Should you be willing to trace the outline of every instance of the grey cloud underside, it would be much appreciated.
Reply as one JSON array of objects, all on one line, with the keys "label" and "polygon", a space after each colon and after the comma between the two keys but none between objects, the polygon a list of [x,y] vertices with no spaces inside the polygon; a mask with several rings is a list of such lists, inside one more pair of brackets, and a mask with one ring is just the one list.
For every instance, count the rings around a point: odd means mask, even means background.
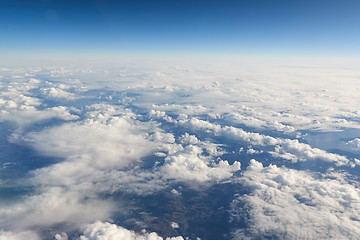
[{"label": "grey cloud underside", "polygon": [[[136,69],[132,68],[83,70],[67,68],[36,68],[8,71],[0,74],[0,123],[11,125],[11,132],[6,136],[8,143],[26,147],[52,161],[26,173],[26,183],[34,189],[30,194],[25,194],[11,203],[0,201],[0,239],[45,239],[43,233],[52,229],[50,236],[55,239],[77,238],[82,239],[163,239],[184,239],[190,232],[185,219],[176,219],[169,212],[160,220],[167,223],[167,232],[139,231],[139,226],[149,227],[158,231],[166,228],[152,225],[150,220],[139,219],[133,231],[127,221],[117,219],[116,214],[125,214],[127,201],[135,196],[140,199],[159,195],[182,201],[189,191],[200,195],[209,193],[214,186],[232,189],[219,209],[227,214],[227,229],[221,236],[225,239],[232,237],[236,239],[271,236],[281,238],[356,238],[359,234],[359,191],[355,171],[359,166],[359,138],[343,139],[344,148],[336,151],[316,147],[307,142],[304,136],[345,129],[360,130],[359,117],[355,97],[358,90],[356,83],[357,69],[311,69],[305,72],[298,69],[278,69],[266,68],[261,71],[245,70],[223,74],[172,67],[167,69]],[[341,86],[336,83],[340,75],[345,77]],[[1,171],[6,171],[7,162],[2,162]],[[0,186],[6,183],[1,178]],[[197,238],[195,232],[190,238]],[[351,154],[345,151],[352,148]]]}]

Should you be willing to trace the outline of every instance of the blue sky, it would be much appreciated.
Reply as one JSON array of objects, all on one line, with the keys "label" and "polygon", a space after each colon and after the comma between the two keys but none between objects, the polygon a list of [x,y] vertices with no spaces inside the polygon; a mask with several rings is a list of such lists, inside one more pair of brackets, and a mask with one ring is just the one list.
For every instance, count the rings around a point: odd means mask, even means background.
[{"label": "blue sky", "polygon": [[62,52],[101,53],[188,53],[275,54],[346,55],[355,56],[360,53],[360,1],[350,0],[240,0],[236,1],[170,0],[136,0],[122,1],[100,0],[74,1],[66,0],[22,0],[0,0],[0,52],[38,52],[57,53]]}]

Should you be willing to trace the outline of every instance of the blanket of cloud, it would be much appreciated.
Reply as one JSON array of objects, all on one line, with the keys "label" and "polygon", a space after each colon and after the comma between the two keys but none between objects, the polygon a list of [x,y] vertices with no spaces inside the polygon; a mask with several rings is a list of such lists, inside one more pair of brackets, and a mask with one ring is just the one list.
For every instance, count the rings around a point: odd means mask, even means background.
[{"label": "blanket of cloud", "polygon": [[242,65],[235,68],[216,68],[205,64],[197,66],[186,64],[140,65],[119,63],[105,66],[27,66],[21,67],[1,66],[0,71],[0,239],[55,239],[59,240],[74,239],[241,239],[264,238],[287,239],[356,239],[360,234],[360,197],[359,180],[360,150],[360,107],[360,68],[348,66],[275,66]]}]

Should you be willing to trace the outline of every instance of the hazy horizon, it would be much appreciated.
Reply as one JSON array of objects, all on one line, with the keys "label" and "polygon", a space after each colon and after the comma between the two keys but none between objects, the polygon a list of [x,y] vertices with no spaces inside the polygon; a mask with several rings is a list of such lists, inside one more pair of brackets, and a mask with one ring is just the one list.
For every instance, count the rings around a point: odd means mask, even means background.
[{"label": "hazy horizon", "polygon": [[360,38],[360,0],[151,0],[0,0],[0,240],[218,240],[271,239],[358,239],[360,235]]}]

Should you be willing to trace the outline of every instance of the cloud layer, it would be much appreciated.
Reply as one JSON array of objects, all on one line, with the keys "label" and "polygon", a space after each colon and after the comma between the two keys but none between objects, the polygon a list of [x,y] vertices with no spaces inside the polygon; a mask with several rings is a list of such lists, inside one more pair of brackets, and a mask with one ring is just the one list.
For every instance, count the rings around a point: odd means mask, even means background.
[{"label": "cloud layer", "polygon": [[358,186],[354,186],[348,183],[341,174],[332,173],[334,174],[323,175],[290,169],[273,165],[265,167],[259,162],[255,160],[251,160],[249,166],[245,172],[243,177],[239,179],[241,183],[250,188],[250,194],[238,195],[233,201],[231,205],[232,221],[236,221],[242,218],[246,217],[247,228],[234,231],[235,239],[241,239],[247,237],[262,237],[266,236],[270,237],[290,239],[327,239],[331,238],[340,239],[355,239],[360,233],[360,213],[356,210],[360,208],[360,193]]},{"label": "cloud layer", "polygon": [[[160,66],[147,66],[141,67],[112,65],[97,67],[35,67],[0,70],[0,122],[6,129],[0,139],[6,147],[30,150],[47,161],[38,164],[35,169],[24,171],[22,180],[12,180],[10,162],[18,169],[23,169],[14,151],[10,155],[0,154],[0,188],[10,200],[0,198],[0,239],[7,239],[109,239],[162,239],[177,240],[207,236],[202,230],[217,231],[207,226],[196,226],[208,219],[217,219],[219,215],[209,216],[212,207],[222,214],[222,233],[217,235],[227,239],[231,236],[236,239],[263,237],[288,238],[356,238],[360,233],[358,169],[359,165],[359,137],[355,134],[360,128],[360,113],[357,107],[359,69],[337,67],[327,68],[264,67],[243,65],[232,68],[181,66],[165,63]],[[344,130],[355,132],[351,135],[338,138],[339,147],[326,148],[307,140],[306,136],[313,136]],[[211,194],[217,186],[229,190],[221,196]],[[161,214],[150,207],[155,203],[162,204]],[[183,216],[183,206],[194,212],[193,216]],[[29,188],[27,192],[12,195],[9,185],[16,194],[18,189]]]}]

